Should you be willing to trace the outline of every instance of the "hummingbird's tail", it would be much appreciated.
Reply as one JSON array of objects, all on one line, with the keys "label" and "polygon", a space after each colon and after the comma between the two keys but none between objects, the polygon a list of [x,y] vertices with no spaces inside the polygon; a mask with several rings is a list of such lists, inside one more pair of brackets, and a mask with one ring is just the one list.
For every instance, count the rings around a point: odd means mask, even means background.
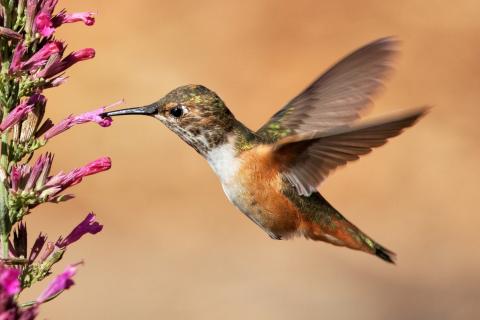
[{"label": "hummingbird's tail", "polygon": [[314,240],[320,240],[339,246],[347,247],[351,249],[358,250],[372,254],[389,263],[395,264],[396,254],[389,250],[369,237],[346,219],[344,218],[336,221],[332,221],[330,226],[326,228],[318,223],[312,222],[303,223],[303,233],[305,237]]},{"label": "hummingbird's tail", "polygon": [[396,254],[393,252],[385,248],[377,243],[374,243],[375,247],[375,251],[374,254],[381,259],[389,263],[395,264],[395,262]]},{"label": "hummingbird's tail", "polygon": [[314,211],[309,214],[304,215],[302,221],[300,228],[301,232],[306,238],[323,241],[339,246],[347,247],[351,249],[363,251],[372,254],[389,263],[395,264],[395,253],[387,249],[372,239],[344,217],[325,200],[318,192],[312,195],[314,196],[317,204]]}]

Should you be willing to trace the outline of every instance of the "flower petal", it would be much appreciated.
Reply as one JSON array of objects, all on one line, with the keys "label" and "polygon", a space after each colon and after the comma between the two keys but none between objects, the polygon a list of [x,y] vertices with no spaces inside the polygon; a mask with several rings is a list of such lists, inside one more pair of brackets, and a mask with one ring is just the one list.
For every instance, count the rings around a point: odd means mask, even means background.
[{"label": "flower petal", "polygon": [[51,36],[54,33],[55,29],[52,24],[51,17],[48,13],[44,12],[40,12],[35,18],[35,25],[36,29],[42,36],[47,37]]},{"label": "flower petal", "polygon": [[59,294],[63,291],[70,288],[74,283],[72,277],[76,274],[77,268],[75,265],[69,265],[61,274],[57,276],[39,296],[36,301],[39,303],[43,303],[53,298]]},{"label": "flower petal", "polygon": [[20,282],[18,278],[19,278],[20,272],[18,269],[11,268],[7,268],[2,266],[0,272],[0,284],[3,289],[8,295],[12,296],[16,294],[20,291]]},{"label": "flower petal", "polygon": [[57,242],[56,245],[61,248],[67,247],[69,245],[77,241],[84,235],[88,233],[95,234],[99,232],[103,229],[103,225],[102,225],[95,221],[96,217],[93,213],[89,213],[83,221],[76,227],[75,227],[65,239],[60,238]]}]

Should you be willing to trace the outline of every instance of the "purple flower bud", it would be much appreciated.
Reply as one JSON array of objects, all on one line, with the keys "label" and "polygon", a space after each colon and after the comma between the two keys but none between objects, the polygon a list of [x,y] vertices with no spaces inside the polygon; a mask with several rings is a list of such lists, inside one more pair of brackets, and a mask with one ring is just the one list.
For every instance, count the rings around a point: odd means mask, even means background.
[{"label": "purple flower bud", "polygon": [[64,271],[64,272],[57,276],[40,295],[36,300],[39,304],[47,301],[53,298],[59,294],[63,291],[70,288],[75,282],[71,279],[75,274],[77,269],[75,265],[69,265]]},{"label": "purple flower bud", "polygon": [[28,104],[28,101],[24,101],[14,108],[0,124],[0,131],[4,131],[8,129],[17,123],[24,119],[24,118],[28,113],[32,111],[33,106],[32,104]]},{"label": "purple flower bud", "polygon": [[[39,180],[40,176],[43,175],[41,180],[46,179],[45,174],[49,174],[45,172],[50,170],[51,162],[54,158],[48,153],[40,156],[34,164],[32,168],[27,181],[23,190],[28,191],[34,188],[37,184],[37,180]],[[38,181],[40,185],[44,185],[44,181]]]},{"label": "purple flower bud", "polygon": [[25,29],[26,33],[28,33],[32,32],[34,22],[36,14],[37,14],[37,7],[39,0],[27,0],[27,5],[25,13],[26,17]]},{"label": "purple flower bud", "polygon": [[94,13],[90,12],[82,12],[67,14],[64,9],[52,19],[52,22],[54,27],[58,27],[63,24],[66,23],[71,23],[83,21],[85,25],[90,26],[92,26],[95,22]]},{"label": "purple flower bud", "polygon": [[50,56],[54,54],[59,53],[63,51],[63,43],[59,41],[53,41],[46,44],[38,51],[28,60],[26,62],[22,63],[21,68],[25,70],[29,70],[40,67],[40,66],[45,65]]},{"label": "purple flower bud", "polygon": [[73,243],[77,241],[84,235],[88,233],[95,234],[99,232],[103,229],[103,225],[102,225],[95,221],[96,217],[93,213],[89,213],[86,217],[78,226],[74,228],[68,236],[63,239],[60,237],[58,241],[56,242],[56,246],[61,247],[59,248],[64,248]]},{"label": "purple flower bud", "polygon": [[50,153],[46,153],[43,157],[41,161],[41,164],[42,170],[37,180],[35,188],[38,189],[43,186],[46,182],[48,178],[51,168],[54,156]]},{"label": "purple flower bud", "polygon": [[48,13],[44,12],[40,12],[35,18],[35,28],[42,36],[47,37],[51,36],[55,31],[55,29],[53,26],[52,22],[51,17]]},{"label": "purple flower bud", "polygon": [[18,278],[21,272],[17,269],[4,267],[5,266],[0,266],[0,284],[3,290],[10,296],[12,296],[16,294],[20,291],[20,282]]},{"label": "purple flower bud", "polygon": [[22,177],[20,168],[16,166],[13,166],[10,173],[10,180],[11,188],[13,191],[17,191],[20,184],[20,181]]},{"label": "purple flower bud", "polygon": [[9,69],[10,73],[15,73],[20,70],[21,66],[21,60],[25,53],[27,49],[27,47],[22,43],[24,42],[19,42],[21,43],[18,43],[14,51],[11,64]]},{"label": "purple flower bud", "polygon": [[45,249],[42,253],[39,259],[39,263],[41,263],[45,262],[50,255],[51,255],[55,248],[55,246],[53,242],[47,242]]},{"label": "purple flower bud", "polygon": [[59,77],[54,78],[48,83],[48,87],[50,88],[52,87],[56,87],[61,85],[67,81],[68,77],[61,76],[57,76]]},{"label": "purple flower bud", "polygon": [[52,15],[55,8],[58,2],[58,0],[40,0],[40,11],[43,12],[48,13],[46,14]]},{"label": "purple flower bud", "polygon": [[2,36],[10,39],[21,40],[23,39],[23,36],[20,34],[16,32],[11,29],[3,27],[0,27],[0,36]]}]

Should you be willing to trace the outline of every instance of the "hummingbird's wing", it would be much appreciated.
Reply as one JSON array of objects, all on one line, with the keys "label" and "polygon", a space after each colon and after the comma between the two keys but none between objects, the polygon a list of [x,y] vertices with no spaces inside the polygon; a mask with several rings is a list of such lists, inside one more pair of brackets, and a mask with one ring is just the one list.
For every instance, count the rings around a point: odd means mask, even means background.
[{"label": "hummingbird's wing", "polygon": [[397,41],[393,38],[388,37],[379,39],[358,49],[337,63],[317,79],[308,87],[274,115],[271,119],[258,130],[257,134],[268,141],[273,142],[288,135],[313,131],[325,131],[338,126],[348,124],[359,117],[361,112],[370,104],[371,98],[382,86],[382,81],[391,69],[391,62],[396,51]]},{"label": "hummingbird's wing", "polygon": [[396,136],[406,128],[412,126],[420,117],[426,113],[427,108],[421,108],[401,115],[363,123],[355,126],[339,128],[326,132],[314,132],[290,136],[280,140],[273,146],[273,158],[279,165],[284,176],[293,184],[300,195],[307,196],[314,192],[322,181],[326,178],[329,173],[339,166],[345,165],[347,162],[356,160],[362,155],[369,153],[373,148],[385,144],[389,138]]}]

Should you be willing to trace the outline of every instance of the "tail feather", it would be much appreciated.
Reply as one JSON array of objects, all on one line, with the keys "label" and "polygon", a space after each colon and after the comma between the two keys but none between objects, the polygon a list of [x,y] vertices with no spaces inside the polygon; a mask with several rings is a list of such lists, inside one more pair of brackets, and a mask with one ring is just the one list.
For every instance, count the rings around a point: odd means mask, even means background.
[{"label": "tail feather", "polygon": [[374,254],[381,259],[389,263],[395,264],[396,256],[397,255],[393,252],[375,243],[375,249]]},{"label": "tail feather", "polygon": [[349,221],[332,206],[328,202],[320,193],[317,192],[308,197],[301,197],[296,194],[290,199],[298,201],[297,206],[302,208],[301,223],[299,227],[300,234],[304,235],[308,239],[323,241],[331,244],[365,252],[376,256],[389,263],[395,264],[395,253],[387,249],[376,242],[364,233],[357,227]]}]

